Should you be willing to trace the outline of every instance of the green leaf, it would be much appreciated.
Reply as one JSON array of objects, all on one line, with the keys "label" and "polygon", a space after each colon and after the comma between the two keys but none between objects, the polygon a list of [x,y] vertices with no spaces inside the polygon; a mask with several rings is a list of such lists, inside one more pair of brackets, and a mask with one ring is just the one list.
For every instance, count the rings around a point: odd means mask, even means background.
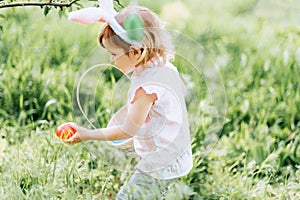
[{"label": "green leaf", "polygon": [[[0,14],[0,19],[3,18],[1,19],[5,19],[5,15],[4,14]],[[4,26],[0,25],[0,33],[3,32],[3,27]],[[0,37],[1,39],[1,34]]]},{"label": "green leaf", "polygon": [[49,12],[51,8],[49,6],[45,6],[44,10],[44,14],[46,17]]}]

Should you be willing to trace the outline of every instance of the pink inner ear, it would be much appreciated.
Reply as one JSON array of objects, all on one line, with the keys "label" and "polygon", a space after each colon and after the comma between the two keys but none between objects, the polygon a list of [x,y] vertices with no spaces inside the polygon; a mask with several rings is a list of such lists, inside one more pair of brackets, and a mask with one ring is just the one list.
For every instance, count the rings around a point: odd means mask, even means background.
[{"label": "pink inner ear", "polygon": [[105,22],[105,20],[103,17],[103,11],[101,8],[97,8],[91,7],[89,8],[85,8],[81,10],[76,11],[69,13],[69,20],[84,24],[90,24],[94,23],[98,21]]},{"label": "pink inner ear", "polygon": [[102,18],[97,21],[99,22],[105,22],[107,21],[103,18]]}]

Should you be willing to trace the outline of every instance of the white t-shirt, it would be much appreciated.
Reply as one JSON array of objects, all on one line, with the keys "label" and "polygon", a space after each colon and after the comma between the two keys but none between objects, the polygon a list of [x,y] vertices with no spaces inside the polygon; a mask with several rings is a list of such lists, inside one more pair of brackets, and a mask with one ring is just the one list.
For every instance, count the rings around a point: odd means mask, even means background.
[{"label": "white t-shirt", "polygon": [[180,177],[187,174],[192,168],[192,154],[187,112],[184,98],[185,94],[185,88],[177,70],[171,63],[167,62],[165,65],[161,66],[153,64],[147,67],[140,66],[135,69],[131,77],[131,85],[128,94],[128,100],[127,104],[130,104],[134,98],[137,89],[142,87],[146,92],[148,94],[156,94],[157,99],[153,105],[146,120],[140,130],[133,138],[135,152],[140,158],[137,168],[153,177],[161,179],[168,179]]}]

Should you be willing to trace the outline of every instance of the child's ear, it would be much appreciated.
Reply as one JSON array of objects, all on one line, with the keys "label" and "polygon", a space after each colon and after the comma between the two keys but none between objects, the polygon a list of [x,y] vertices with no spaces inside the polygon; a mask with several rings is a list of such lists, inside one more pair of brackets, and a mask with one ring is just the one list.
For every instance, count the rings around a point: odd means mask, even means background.
[{"label": "child's ear", "polygon": [[133,58],[139,59],[142,53],[141,49],[135,46],[130,46],[129,53],[130,57]]}]

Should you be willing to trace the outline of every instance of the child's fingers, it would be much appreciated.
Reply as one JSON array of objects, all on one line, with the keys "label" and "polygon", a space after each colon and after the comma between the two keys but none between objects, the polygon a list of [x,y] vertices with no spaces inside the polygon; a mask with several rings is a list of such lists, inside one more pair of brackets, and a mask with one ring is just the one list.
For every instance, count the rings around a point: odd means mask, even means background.
[{"label": "child's fingers", "polygon": [[83,127],[75,123],[70,124],[72,125],[72,126],[76,131],[76,133],[80,133],[85,131],[86,129]]},{"label": "child's fingers", "polygon": [[73,136],[66,140],[63,141],[67,144],[77,144],[75,143],[81,142],[81,140],[77,131]]},{"label": "child's fingers", "polygon": [[73,137],[72,137],[68,139],[63,141],[64,143],[69,144],[73,144]]}]

